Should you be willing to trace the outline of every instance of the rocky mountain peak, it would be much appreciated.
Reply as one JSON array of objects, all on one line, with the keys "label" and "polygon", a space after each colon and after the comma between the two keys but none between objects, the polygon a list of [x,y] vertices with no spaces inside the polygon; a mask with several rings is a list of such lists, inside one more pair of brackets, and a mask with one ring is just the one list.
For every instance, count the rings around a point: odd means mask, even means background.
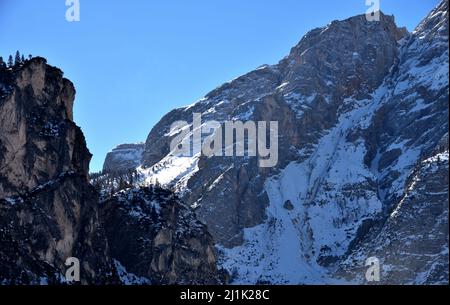
[{"label": "rocky mountain peak", "polygon": [[74,85],[64,77],[62,71],[49,65],[44,58],[34,58],[1,71],[4,93],[0,99],[0,276],[4,284],[20,284],[61,283],[65,281],[66,260],[72,257],[79,258],[81,266],[82,283],[113,283],[117,281],[112,261],[109,257],[107,242],[98,217],[98,202],[97,195],[88,180],[88,172],[91,155],[87,149],[85,139],[81,130],[73,121],[72,109],[75,93]]},{"label": "rocky mountain peak", "polygon": [[379,86],[391,67],[395,63],[398,53],[398,41],[408,34],[406,29],[397,27],[393,16],[387,16],[380,12],[380,21],[367,21],[366,15],[360,15],[340,21],[334,21],[324,27],[315,29],[307,33],[280,64],[280,69],[285,74],[283,82],[285,83],[284,90],[295,90],[309,96],[315,92],[342,96],[348,96],[356,92],[360,98],[369,93]]},{"label": "rocky mountain peak", "polygon": [[[434,31],[438,35],[445,35],[445,29],[448,28],[448,24],[449,4],[447,0],[443,0],[434,8],[422,22],[418,25],[413,33]],[[446,24],[447,21],[447,26]]]},{"label": "rocky mountain peak", "polygon": [[6,81],[7,92],[0,102],[0,127],[2,131],[0,135],[0,148],[3,152],[0,157],[0,176],[4,177],[4,182],[0,187],[0,195],[7,196],[17,190],[28,191],[50,180],[57,178],[63,172],[74,172],[85,177],[87,182],[89,166],[91,155],[86,147],[85,140],[80,128],[73,123],[73,106],[75,91],[73,84],[68,80],[64,78],[61,70],[47,65],[46,60],[38,57],[27,61],[19,67],[3,71]]},{"label": "rocky mountain peak", "polygon": [[123,144],[118,146],[108,153],[105,159],[103,167],[103,172],[126,172],[134,169],[141,164],[142,155],[145,147],[145,143],[138,143],[136,144]]}]

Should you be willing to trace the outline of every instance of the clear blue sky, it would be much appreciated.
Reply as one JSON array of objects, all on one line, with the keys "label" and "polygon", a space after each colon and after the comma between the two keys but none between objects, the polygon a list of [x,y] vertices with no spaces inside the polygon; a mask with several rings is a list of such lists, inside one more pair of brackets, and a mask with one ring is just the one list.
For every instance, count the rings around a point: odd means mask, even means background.
[{"label": "clear blue sky", "polygon": [[[81,0],[81,22],[70,23],[65,20],[65,0],[0,0],[0,54],[4,58],[18,50],[25,54],[44,56],[51,65],[61,68],[76,87],[75,120],[82,128],[87,139],[88,146],[94,156],[91,166],[92,171],[100,170],[106,153],[116,145],[121,143],[145,141],[152,126],[171,109],[192,103],[222,83],[249,71],[263,64],[274,64],[284,57],[308,30],[327,24],[331,21],[365,13],[365,0],[176,0]],[[381,0],[381,10],[387,14],[395,14],[398,25],[412,29],[439,1],[435,0]]]}]

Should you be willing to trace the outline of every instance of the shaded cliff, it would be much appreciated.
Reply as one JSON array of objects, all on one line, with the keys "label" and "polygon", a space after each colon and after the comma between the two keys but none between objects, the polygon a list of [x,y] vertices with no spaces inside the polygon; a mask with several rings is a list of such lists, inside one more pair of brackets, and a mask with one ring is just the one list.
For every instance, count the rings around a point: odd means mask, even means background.
[{"label": "shaded cliff", "polygon": [[111,255],[128,271],[141,278],[147,278],[152,284],[216,284],[226,281],[226,273],[217,270],[215,250],[213,241],[205,226],[196,219],[194,214],[170,191],[155,187],[132,189],[116,193],[112,198],[107,199],[102,203],[103,219],[109,244],[111,248]]},{"label": "shaded cliff", "polygon": [[75,93],[72,83],[63,77],[63,73],[58,69],[48,66],[44,58],[35,58],[13,68],[1,70],[3,92],[0,102],[0,235],[0,278],[3,284],[19,284],[62,283],[67,269],[65,262],[70,256],[80,259],[82,283],[116,283],[115,273],[103,229],[98,218],[98,196],[88,180],[88,171],[91,155],[86,147],[85,139],[79,127],[74,123],[72,110]]}]

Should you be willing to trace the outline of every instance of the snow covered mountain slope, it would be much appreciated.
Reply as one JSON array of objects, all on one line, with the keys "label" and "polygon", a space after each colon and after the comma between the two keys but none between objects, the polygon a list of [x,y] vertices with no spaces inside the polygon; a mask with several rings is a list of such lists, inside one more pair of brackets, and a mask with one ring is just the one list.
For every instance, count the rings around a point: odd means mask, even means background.
[{"label": "snow covered mountain slope", "polygon": [[446,142],[429,157],[418,162],[408,179],[404,193],[387,218],[374,225],[370,231],[351,251],[349,256],[340,265],[337,274],[353,281],[362,282],[366,267],[359,262],[370,256],[377,257],[380,261],[383,282],[399,284],[448,284],[448,211],[448,175],[449,171],[448,162],[448,142]]},{"label": "snow covered mountain slope", "polygon": [[[382,265],[381,283],[448,283],[448,224],[448,177],[448,103],[448,1],[443,0],[419,25],[413,33],[397,27],[393,17],[382,15],[380,21],[368,22],[363,14],[308,32],[288,56],[274,66],[263,66],[214,90],[201,100],[189,106],[171,111],[150,131],[139,170],[144,177],[142,183],[160,183],[177,189],[206,224],[217,244],[223,266],[231,272],[234,283],[364,283],[367,258],[376,256]],[[169,145],[175,135],[169,131],[172,123],[181,120],[192,122],[192,113],[202,113],[203,120],[279,121],[279,162],[275,168],[259,168],[257,157],[209,158],[196,154],[190,157],[181,157],[170,151]],[[188,141],[194,133],[192,129],[182,141]],[[421,218],[421,222],[410,222],[416,218]]]}]

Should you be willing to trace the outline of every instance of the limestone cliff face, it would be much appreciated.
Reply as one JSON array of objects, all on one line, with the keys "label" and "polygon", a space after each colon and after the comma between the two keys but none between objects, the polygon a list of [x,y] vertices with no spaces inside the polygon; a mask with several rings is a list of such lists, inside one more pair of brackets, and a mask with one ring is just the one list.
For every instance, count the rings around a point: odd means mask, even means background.
[{"label": "limestone cliff face", "polygon": [[0,102],[0,278],[3,283],[27,284],[54,283],[64,282],[65,264],[67,258],[76,257],[80,260],[82,283],[103,283],[114,282],[114,269],[104,233],[98,218],[97,195],[88,180],[88,169],[91,155],[86,147],[85,139],[80,129],[73,121],[72,109],[75,93],[72,83],[64,78],[61,71],[48,65],[43,58],[35,58],[26,62],[22,66],[7,70],[2,70],[2,91]]},{"label": "limestone cliff face", "polygon": [[[381,106],[377,111],[371,124],[362,133],[367,146],[366,163],[377,173],[378,195],[383,204],[383,210],[368,232],[362,231],[357,240],[350,248],[349,255],[339,269],[348,277],[359,278],[364,275],[361,257],[374,256],[380,259],[382,282],[397,284],[449,284],[448,263],[448,248],[449,244],[448,225],[449,210],[448,205],[448,106],[449,90],[448,59],[449,54],[448,1],[442,1],[421,23],[402,45],[400,60],[384,83],[388,91]],[[352,133],[353,138],[362,130]]]}]

